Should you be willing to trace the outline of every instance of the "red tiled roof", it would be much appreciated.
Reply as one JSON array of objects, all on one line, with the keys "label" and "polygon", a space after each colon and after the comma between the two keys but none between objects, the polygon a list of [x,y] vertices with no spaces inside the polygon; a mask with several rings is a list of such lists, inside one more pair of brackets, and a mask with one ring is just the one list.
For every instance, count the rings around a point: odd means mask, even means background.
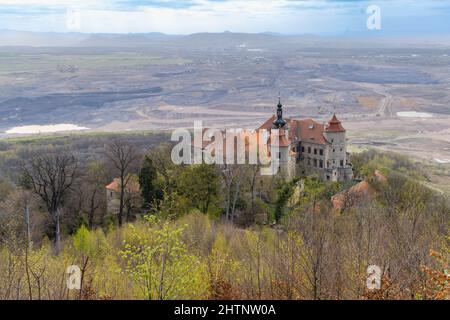
[{"label": "red tiled roof", "polygon": [[298,120],[296,120],[292,119],[289,124],[289,139],[292,141],[298,140],[299,136],[298,131]]},{"label": "red tiled roof", "polygon": [[[339,211],[343,211],[342,210],[348,201],[347,205],[353,206],[363,201],[372,199],[376,196],[376,191],[374,187],[370,184],[368,180],[364,180],[350,188],[335,195],[331,199],[334,208]],[[378,170],[376,170],[373,175],[375,181],[377,181],[384,184],[387,180],[385,176]]]},{"label": "red tiled roof", "polygon": [[[268,130],[272,129],[273,125],[273,123],[277,117],[275,116],[277,115],[273,115],[263,123],[258,129],[264,129]],[[286,126],[289,127],[290,125],[291,119],[289,118],[284,118],[284,119],[286,122]]]},{"label": "red tiled roof", "polygon": [[[131,177],[125,189],[129,192],[139,192],[140,188],[139,182],[138,182]],[[114,178],[112,182],[108,185],[105,188],[108,190],[116,192],[120,192],[120,179],[118,178]]]},{"label": "red tiled roof", "polygon": [[278,139],[275,139],[279,142],[273,145],[277,145],[280,147],[287,147],[291,145],[291,141],[289,139],[286,134],[286,131],[282,129],[279,129],[277,133],[275,132],[277,131],[271,131],[271,136],[270,140],[272,143],[272,136],[273,138],[276,134],[278,136]]},{"label": "red tiled roof", "polygon": [[327,143],[323,135],[324,129],[324,125],[317,122],[311,119],[306,119],[304,120],[297,120],[299,129],[296,130],[299,131],[300,137],[299,137],[301,141],[318,143],[319,144],[325,144]]},{"label": "red tiled roof", "polygon": [[118,178],[114,178],[112,182],[105,187],[107,189],[113,191],[118,191],[119,189],[119,183]]},{"label": "red tiled roof", "polygon": [[374,188],[370,185],[368,181],[364,180],[353,186],[349,189],[345,191],[339,193],[333,196],[331,200],[334,208],[339,211],[342,211],[346,205],[346,202],[348,202],[347,205],[352,206],[357,204],[365,200],[372,199],[374,196],[375,192]]},{"label": "red tiled roof", "polygon": [[[320,144],[325,144],[327,143],[323,135],[325,129],[324,125],[317,122],[311,119],[298,120],[286,118],[286,122],[289,129],[289,133],[287,139],[289,142],[299,140],[307,142],[312,142]],[[272,126],[272,123],[276,117],[274,115],[258,128],[261,129],[271,130]],[[288,144],[284,141],[283,143]]]},{"label": "red tiled roof", "polygon": [[[324,136],[324,131],[333,132],[345,132],[345,130],[342,126],[340,121],[337,118],[335,114],[328,124],[328,127],[311,119],[295,120],[296,119],[285,118],[286,126],[288,128],[288,134],[286,135],[286,130],[280,129],[280,135],[279,146],[290,146],[293,141],[301,141],[320,144],[324,145],[328,143]],[[270,132],[267,143],[269,145],[272,139],[270,138],[272,134],[273,123],[277,116],[273,115],[265,121],[256,131],[263,130],[268,130]],[[213,147],[214,143],[207,141],[203,141],[203,148],[209,148]],[[266,145],[266,141],[259,141],[259,138],[257,142],[259,146]],[[224,156],[226,153],[226,143],[223,141]],[[247,153],[249,148],[247,141],[245,145]],[[224,134],[225,139],[225,132],[222,131]]]},{"label": "red tiled roof", "polygon": [[345,130],[340,121],[337,118],[335,113],[332,118],[329,122],[327,128],[326,126],[326,131],[331,132],[345,132]]},{"label": "red tiled roof", "polygon": [[[250,143],[256,143],[256,146],[252,145],[253,148],[257,148],[258,152],[268,152],[268,146],[269,142],[260,139],[259,133],[259,129],[252,131],[244,130],[237,134],[244,142],[245,152],[247,156],[250,149]],[[205,141],[204,144],[205,145],[204,149],[208,151],[212,151],[212,155],[216,154],[215,150],[216,146],[215,145],[215,141]],[[224,158],[226,158],[227,152],[227,139],[226,132],[222,131],[223,135],[222,150]],[[233,147],[235,156],[238,150],[238,145],[235,140],[231,142]],[[270,141],[270,137],[266,140]]]},{"label": "red tiled roof", "polygon": [[274,121],[276,117],[277,116],[273,115],[265,121],[258,129],[258,130],[263,129],[269,130],[271,129],[273,125],[273,121]]}]

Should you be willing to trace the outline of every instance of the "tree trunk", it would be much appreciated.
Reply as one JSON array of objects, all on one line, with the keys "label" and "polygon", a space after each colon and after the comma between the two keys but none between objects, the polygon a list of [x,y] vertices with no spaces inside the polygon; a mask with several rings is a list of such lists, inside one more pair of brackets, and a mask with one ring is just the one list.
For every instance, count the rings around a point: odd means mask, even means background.
[{"label": "tree trunk", "polygon": [[131,221],[132,209],[131,199],[130,198],[127,202],[126,207],[127,207],[126,220],[127,223]]},{"label": "tree trunk", "polygon": [[31,249],[31,232],[30,219],[30,215],[29,204],[27,200],[25,201],[27,201],[25,205],[25,218],[27,234],[27,243],[28,249]]},{"label": "tree trunk", "polygon": [[123,206],[124,204],[124,196],[122,191],[121,190],[120,199],[119,209],[118,218],[118,222],[120,228],[122,225]]},{"label": "tree trunk", "polygon": [[88,220],[89,229],[92,229],[93,227],[93,221],[96,208],[95,203],[95,198],[97,191],[97,189],[95,189],[92,194],[91,196],[90,203],[90,210]]},{"label": "tree trunk", "polygon": [[57,254],[59,254],[60,253],[61,245],[60,225],[60,213],[58,208],[54,214],[55,218],[55,240],[55,249]]},{"label": "tree trunk", "polygon": [[235,208],[239,193],[240,187],[240,181],[238,181],[237,184],[234,195],[232,207],[231,216],[231,221],[234,221],[235,213]]},{"label": "tree trunk", "polygon": [[251,224],[255,222],[255,215],[256,217],[255,210],[255,196],[254,187],[254,183],[252,183],[251,188],[251,208],[252,216],[249,222],[247,223]]},{"label": "tree trunk", "polygon": [[119,227],[121,227],[123,222],[123,212],[125,204],[124,201],[125,203],[125,178],[123,172],[122,173],[120,179],[120,200],[118,217],[118,221]]},{"label": "tree trunk", "polygon": [[28,246],[25,250],[25,266],[27,282],[28,286],[29,300],[33,300],[32,293],[31,282],[29,269],[28,256],[29,249]]}]

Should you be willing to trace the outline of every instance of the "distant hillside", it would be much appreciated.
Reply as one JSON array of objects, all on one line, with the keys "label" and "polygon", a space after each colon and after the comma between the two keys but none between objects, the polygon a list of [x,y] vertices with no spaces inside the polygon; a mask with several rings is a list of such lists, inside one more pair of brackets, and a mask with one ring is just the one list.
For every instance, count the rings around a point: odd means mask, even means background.
[{"label": "distant hillside", "polygon": [[147,33],[145,34],[96,34],[90,35],[85,39],[78,43],[78,46],[97,47],[144,47],[152,43],[165,42],[174,40],[181,37],[179,36],[166,35],[161,33]]},{"label": "distant hillside", "polygon": [[256,33],[236,33],[232,32],[212,33],[199,33],[188,35],[169,35],[161,33],[113,34],[54,33],[41,33],[24,31],[0,30],[0,46],[64,47],[143,47],[171,42],[195,46],[220,48],[239,45],[266,45],[270,46],[279,44],[290,45],[301,43],[307,47],[311,46],[356,48],[381,47],[421,47],[426,48],[435,47],[450,47],[450,37],[445,35],[437,38],[384,37],[374,36],[370,37],[350,36],[345,35],[334,37],[307,35],[284,35],[272,32]]},{"label": "distant hillside", "polygon": [[0,32],[0,46],[24,46],[43,47],[47,47],[76,46],[81,42],[89,37],[89,35],[78,33],[37,33],[33,32],[19,31],[4,30]]}]

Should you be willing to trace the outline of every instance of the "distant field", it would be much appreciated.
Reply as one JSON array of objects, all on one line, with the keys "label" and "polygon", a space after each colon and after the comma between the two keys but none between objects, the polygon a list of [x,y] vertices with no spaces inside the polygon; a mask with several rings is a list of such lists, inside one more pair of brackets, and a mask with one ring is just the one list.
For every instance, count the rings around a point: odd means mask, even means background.
[{"label": "distant field", "polygon": [[380,99],[374,96],[358,96],[357,99],[359,104],[364,108],[371,110],[373,110],[377,108],[379,104],[380,100]]},{"label": "distant field", "polygon": [[169,65],[182,65],[190,62],[190,60],[178,57],[168,57],[154,56],[142,53],[122,52],[114,52],[109,54],[90,54],[86,55],[66,54],[22,54],[0,53],[0,73],[22,72],[45,71],[58,71],[75,72],[81,69],[124,67],[135,66],[156,65],[160,66]]},{"label": "distant field", "polygon": [[[181,127],[191,128],[194,120],[202,120],[205,126],[255,128],[274,112],[280,92],[286,117],[313,118],[320,122],[327,121],[335,111],[348,131],[349,143],[362,148],[366,147],[397,151],[413,157],[437,163],[441,159],[450,159],[450,59],[447,47],[431,46],[364,44],[356,42],[257,35],[207,34],[187,37],[135,37],[107,35],[91,38],[75,47],[0,47],[0,137],[12,137],[4,133],[12,128],[24,126],[70,124],[76,126],[90,128],[89,132],[124,132],[144,130],[169,130]],[[416,117],[425,112],[430,118]],[[399,112],[408,115],[413,117],[398,117]]]}]

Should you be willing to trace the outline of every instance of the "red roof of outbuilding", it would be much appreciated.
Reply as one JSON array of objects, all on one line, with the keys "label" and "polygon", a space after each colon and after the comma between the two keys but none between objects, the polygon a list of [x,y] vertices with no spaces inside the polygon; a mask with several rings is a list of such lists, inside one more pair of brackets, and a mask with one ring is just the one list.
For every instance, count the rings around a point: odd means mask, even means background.
[{"label": "red roof of outbuilding", "polygon": [[[128,182],[127,186],[125,188],[126,191],[129,192],[138,192],[140,188],[139,182],[131,178]],[[108,190],[116,192],[120,192],[120,179],[118,178],[114,178],[112,182],[106,186],[104,187]]]}]

